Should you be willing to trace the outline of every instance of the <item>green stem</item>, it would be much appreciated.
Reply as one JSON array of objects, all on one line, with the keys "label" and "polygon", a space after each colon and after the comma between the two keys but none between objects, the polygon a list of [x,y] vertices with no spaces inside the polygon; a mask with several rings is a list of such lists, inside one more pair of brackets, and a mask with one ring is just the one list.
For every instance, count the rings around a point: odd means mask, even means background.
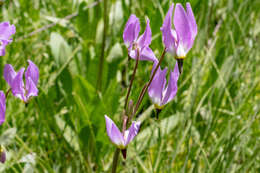
[{"label": "green stem", "polygon": [[130,84],[128,90],[125,102],[125,104],[124,108],[126,109],[128,104],[128,101],[131,90],[135,76],[137,70],[139,59],[139,49],[137,49],[137,56],[136,63],[134,69],[133,74],[131,78]]},{"label": "green stem", "polygon": [[104,9],[103,16],[104,24],[103,33],[102,46],[100,58],[99,65],[98,73],[97,86],[97,91],[101,91],[102,87],[102,81],[103,71],[104,59],[106,43],[107,27],[108,27],[107,24],[107,1],[109,0],[104,0]]},{"label": "green stem", "polygon": [[118,161],[120,151],[121,150],[117,148],[114,154],[112,168],[112,173],[116,173],[116,172]]}]

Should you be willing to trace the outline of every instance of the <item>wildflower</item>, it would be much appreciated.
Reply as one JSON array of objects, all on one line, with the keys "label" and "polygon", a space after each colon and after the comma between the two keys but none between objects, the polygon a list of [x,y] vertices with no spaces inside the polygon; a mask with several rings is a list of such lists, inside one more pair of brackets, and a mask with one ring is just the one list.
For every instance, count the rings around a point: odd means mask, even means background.
[{"label": "wildflower", "polygon": [[136,59],[137,59],[138,53],[139,51],[139,60],[158,61],[153,52],[149,46],[151,43],[151,35],[152,37],[151,29],[149,24],[150,22],[148,18],[147,19],[146,23],[146,28],[143,34],[139,37],[140,28],[140,24],[139,20],[135,15],[131,15],[128,20],[125,27],[123,34],[123,36],[124,42],[128,49],[128,53],[131,58]]},{"label": "wildflower", "polygon": [[[171,70],[170,75],[170,77],[168,82],[168,86],[166,88],[166,78],[167,68],[166,68],[163,70],[159,67],[148,89],[148,93],[150,98],[154,104],[157,109],[162,109],[164,105],[171,101],[175,96],[177,92],[177,83],[179,76],[178,63],[176,63],[173,73]],[[155,68],[156,64],[156,62],[154,65]]]},{"label": "wildflower", "polygon": [[2,91],[0,91],[0,125],[2,125],[5,120],[5,116],[6,106],[6,102],[4,101],[6,101],[4,92]]},{"label": "wildflower", "polygon": [[181,4],[177,3],[175,8],[174,17],[174,24],[175,30],[172,29],[172,13],[174,5],[172,4],[166,15],[163,25],[161,28],[162,33],[163,37],[163,41],[168,51],[169,52],[176,56],[176,59],[183,59],[187,56],[186,55],[193,45],[193,43],[197,34],[197,26],[190,3],[186,3],[186,8],[187,12],[185,12],[185,11]]},{"label": "wildflower", "polygon": [[109,117],[105,115],[106,125],[107,134],[109,137],[112,143],[117,146],[120,150],[126,149],[127,145],[132,141],[137,134],[139,130],[140,126],[140,122],[132,122],[130,128],[123,133],[121,133],[117,126],[115,124]]},{"label": "wildflower", "polygon": [[24,87],[23,76],[25,68],[20,69],[17,73],[14,70],[12,66],[13,65],[7,64],[5,65],[4,70],[4,77],[7,83],[8,83],[12,90],[12,92],[14,96],[19,98],[25,102],[26,104],[31,96],[36,96],[38,95],[37,82],[38,84],[39,74],[39,70],[38,68],[32,61],[28,60],[29,65],[25,73],[25,78],[26,84]]},{"label": "wildflower", "polygon": [[8,45],[11,41],[12,43],[12,39],[10,39],[10,36],[14,34],[16,30],[15,31],[15,27],[14,25],[10,25],[9,22],[4,22],[0,23],[0,56],[4,56],[5,54],[5,49],[6,45]]}]

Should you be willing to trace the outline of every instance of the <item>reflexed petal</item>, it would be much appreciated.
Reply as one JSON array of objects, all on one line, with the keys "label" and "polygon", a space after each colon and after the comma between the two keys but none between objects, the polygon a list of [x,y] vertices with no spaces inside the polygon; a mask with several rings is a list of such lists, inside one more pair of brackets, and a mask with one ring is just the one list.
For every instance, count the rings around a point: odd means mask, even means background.
[{"label": "reflexed petal", "polygon": [[4,40],[0,40],[0,56],[4,56],[6,51],[5,52],[6,45],[10,42],[12,41]]},{"label": "reflexed petal", "polygon": [[140,48],[147,47],[150,45],[151,41],[152,33],[151,34],[151,29],[149,23],[150,23],[149,19],[147,19],[147,23],[146,28],[143,34],[139,37],[138,41],[138,45]]},{"label": "reflexed petal", "polygon": [[37,96],[38,94],[38,90],[35,84],[31,78],[29,77],[26,81],[26,85],[27,95],[26,96],[28,100],[29,98],[29,97],[33,96]]},{"label": "reflexed petal", "polygon": [[16,75],[16,73],[12,66],[13,65],[7,64],[6,64],[4,68],[4,78],[11,88],[12,82],[13,80]]},{"label": "reflexed petal", "polygon": [[1,45],[3,46],[0,46],[0,56],[4,56],[5,54],[5,46]]},{"label": "reflexed petal", "polygon": [[129,18],[124,29],[123,36],[124,42],[127,47],[129,47],[133,41],[137,40],[138,34],[139,36],[140,28],[140,24],[139,20],[136,16],[132,14]]},{"label": "reflexed petal", "polygon": [[132,122],[132,124],[128,130],[127,131],[127,137],[125,145],[128,145],[134,138],[137,134],[140,128],[140,122]]},{"label": "reflexed petal", "polygon": [[176,31],[178,39],[178,45],[180,45],[181,44],[185,51],[186,52],[190,49],[191,41],[191,30],[190,25],[188,19],[188,18],[184,9],[181,4],[177,3],[175,10],[174,17],[174,24]]},{"label": "reflexed petal", "polygon": [[14,25],[10,25],[9,22],[4,22],[0,23],[0,40],[9,40],[9,37],[15,33],[15,27]]},{"label": "reflexed petal", "polygon": [[151,48],[147,47],[145,47],[141,49],[140,56],[140,60],[146,60],[155,62],[159,62],[158,61]]},{"label": "reflexed petal", "polygon": [[[158,62],[158,61],[153,52],[151,49],[152,48],[146,47],[145,46],[142,50],[141,48],[139,60],[143,61],[147,60],[149,61]],[[128,54],[129,52],[129,56],[134,59],[137,59],[137,50],[132,50],[130,47]]]},{"label": "reflexed petal", "polygon": [[177,84],[179,76],[178,62],[177,64],[177,61],[173,72],[170,72],[170,78],[168,82],[168,85],[165,91],[163,101],[162,100],[162,105],[164,105],[171,101],[176,95],[177,91]]},{"label": "reflexed petal", "polygon": [[109,117],[105,115],[106,125],[106,127],[107,133],[112,143],[113,143],[118,146],[124,146],[124,139],[122,134],[115,124],[114,123]]},{"label": "reflexed petal", "polygon": [[25,88],[24,90],[23,74],[25,69],[23,67],[17,74],[14,79],[13,78],[12,84],[11,86],[13,95],[25,101],[27,100],[24,98]]},{"label": "reflexed petal", "polygon": [[197,26],[195,18],[191,7],[190,3],[186,3],[186,8],[187,14],[186,12],[188,19],[189,23],[190,23],[191,30],[192,32],[191,31],[192,35],[192,39],[194,40],[197,34]]},{"label": "reflexed petal", "polygon": [[3,91],[0,91],[0,126],[5,120],[5,116],[6,106],[6,102],[5,95]]},{"label": "reflexed petal", "polygon": [[172,4],[168,11],[164,20],[163,26],[161,28],[162,34],[162,38],[166,48],[169,49],[166,51],[174,52],[175,47],[176,37],[174,37],[174,31],[172,29],[172,13],[174,6],[174,4]]},{"label": "reflexed petal", "polygon": [[[148,89],[148,92],[149,96],[154,104],[156,104],[160,105],[162,100],[163,92],[166,82],[166,78],[167,68],[166,68],[163,70],[160,69],[160,66],[156,73]],[[155,69],[155,64],[154,67]]]},{"label": "reflexed petal", "polygon": [[25,73],[26,84],[29,77],[30,78],[31,78],[35,85],[36,87],[38,82],[39,76],[39,70],[38,68],[32,61],[28,60],[29,65]]}]

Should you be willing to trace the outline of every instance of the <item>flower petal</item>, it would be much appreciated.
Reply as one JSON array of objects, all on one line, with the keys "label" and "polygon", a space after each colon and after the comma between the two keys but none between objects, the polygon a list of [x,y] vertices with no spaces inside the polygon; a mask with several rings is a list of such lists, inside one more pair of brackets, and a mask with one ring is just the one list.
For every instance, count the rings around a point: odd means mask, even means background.
[{"label": "flower petal", "polygon": [[141,48],[149,46],[151,42],[152,32],[151,34],[151,29],[149,24],[150,22],[148,18],[147,19],[147,23],[146,28],[143,34],[139,37],[138,42],[138,46]]},{"label": "flower petal", "polygon": [[26,84],[27,83],[28,78],[31,78],[35,85],[36,87],[38,82],[39,76],[39,70],[37,66],[30,60],[28,60],[29,65],[25,73]]},{"label": "flower petal", "polygon": [[123,39],[126,46],[129,47],[136,39],[137,41],[138,34],[139,36],[140,28],[140,24],[139,20],[136,16],[132,14],[129,18],[125,26],[123,34]]},{"label": "flower petal", "polygon": [[167,51],[174,53],[175,51],[175,47],[176,37],[174,37],[174,31],[172,29],[172,13],[174,6],[174,4],[172,4],[169,9],[165,17],[163,25],[161,28],[162,33],[162,37],[164,44],[167,49]]},{"label": "flower petal", "polygon": [[188,19],[189,23],[190,23],[192,38],[194,40],[197,34],[197,26],[195,18],[191,7],[190,3],[186,3],[186,8],[187,14],[186,12]]},{"label": "flower petal", "polygon": [[23,78],[23,75],[25,68],[22,68],[17,74],[13,80],[12,82],[11,89],[12,87],[12,92],[14,96],[19,98],[25,101],[25,102],[27,101],[24,95],[25,93]]},{"label": "flower petal", "polygon": [[38,90],[35,84],[31,78],[29,78],[31,77],[27,78],[26,82],[26,86],[27,94],[26,96],[28,101],[29,97],[33,96],[37,96],[38,94]]},{"label": "flower petal", "polygon": [[10,40],[0,40],[0,56],[4,56],[6,51],[5,50],[7,44],[11,42]]},{"label": "flower petal", "polygon": [[[163,92],[166,82],[166,78],[167,68],[166,68],[163,70],[159,69],[161,68],[159,67],[150,85],[148,89],[148,92],[149,96],[154,104],[161,105],[162,98],[163,94]],[[158,63],[154,63],[154,69],[157,64]],[[153,71],[152,72],[153,74]]]},{"label": "flower petal", "polygon": [[0,91],[0,126],[5,120],[5,116],[6,106],[6,102],[5,95],[3,91]]},{"label": "flower petal", "polygon": [[6,64],[4,68],[4,78],[9,85],[11,87],[13,79],[15,78],[16,74],[16,73],[11,64]]},{"label": "flower petal", "polygon": [[115,124],[114,123],[109,117],[105,115],[106,125],[106,127],[107,133],[112,143],[119,147],[125,146],[124,145],[124,139],[122,134]]},{"label": "flower petal", "polygon": [[151,48],[147,47],[145,47],[141,49],[140,56],[140,60],[146,60],[155,62],[159,62],[158,61]]},{"label": "flower petal", "polygon": [[178,65],[177,61],[173,72],[170,72],[170,78],[168,82],[168,85],[164,93],[162,104],[163,105],[167,104],[169,102],[176,96],[178,86],[177,88],[178,77],[179,79],[179,72]]},{"label": "flower petal", "polygon": [[9,40],[9,37],[14,34],[16,30],[14,25],[10,25],[10,23],[8,22],[3,22],[1,23],[0,24],[0,40]]},{"label": "flower petal", "polygon": [[126,141],[125,146],[129,144],[134,138],[137,134],[140,128],[140,124],[142,123],[139,122],[135,122],[133,121],[131,126],[130,127],[127,131],[128,131]]},{"label": "flower petal", "polygon": [[181,4],[177,3],[175,10],[174,17],[174,24],[176,31],[178,39],[178,45],[181,45],[185,51],[186,52],[190,49],[191,41],[191,30],[190,25],[188,19],[188,18],[184,9]]}]

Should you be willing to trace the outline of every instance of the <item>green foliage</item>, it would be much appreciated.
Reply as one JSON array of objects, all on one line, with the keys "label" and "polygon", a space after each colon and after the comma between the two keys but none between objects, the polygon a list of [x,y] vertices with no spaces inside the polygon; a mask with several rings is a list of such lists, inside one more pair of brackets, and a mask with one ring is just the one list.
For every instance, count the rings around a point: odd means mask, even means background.
[{"label": "green foliage", "polygon": [[[145,28],[145,16],[150,18],[153,38],[151,46],[158,58],[163,49],[160,28],[171,1],[163,0],[144,0],[140,1],[128,0],[108,1],[108,23],[106,40],[105,55],[101,92],[96,91],[98,67],[102,47],[103,25],[103,2],[78,0],[70,1],[36,0],[32,1],[22,0],[5,0],[0,6],[2,11],[0,15],[1,21],[11,21],[17,28],[13,43],[7,46],[7,54],[0,58],[0,66],[2,70],[5,63],[10,63],[17,69],[27,65],[26,60],[31,58],[40,68],[39,96],[33,98],[27,106],[9,94],[7,101],[6,121],[0,128],[0,144],[4,146],[7,154],[6,164],[0,164],[0,171],[6,172],[107,172],[111,168],[113,155],[115,148],[106,136],[104,114],[109,116],[120,126],[126,90],[133,70],[134,61],[127,58],[127,52],[122,39],[123,28],[130,14],[134,12],[141,20],[141,33]],[[184,62],[183,73],[179,80],[177,97],[160,112],[159,121],[155,117],[155,113],[147,94],[140,108],[136,119],[142,121],[141,130],[135,141],[128,146],[128,158],[124,161],[120,155],[118,172],[259,172],[260,168],[260,93],[260,53],[259,49],[260,17],[259,2],[255,0],[210,0],[190,0],[198,25],[198,34],[193,47]],[[140,62],[130,98],[135,102],[142,87],[149,78],[152,65],[150,62]],[[162,66],[174,67],[175,60],[168,54]],[[0,85],[2,90],[7,91],[8,87],[1,76]],[[36,30],[53,22],[58,23],[50,28],[46,27],[41,31]],[[71,14],[78,14],[68,20],[64,17]],[[186,0],[173,1],[185,4]]]}]

